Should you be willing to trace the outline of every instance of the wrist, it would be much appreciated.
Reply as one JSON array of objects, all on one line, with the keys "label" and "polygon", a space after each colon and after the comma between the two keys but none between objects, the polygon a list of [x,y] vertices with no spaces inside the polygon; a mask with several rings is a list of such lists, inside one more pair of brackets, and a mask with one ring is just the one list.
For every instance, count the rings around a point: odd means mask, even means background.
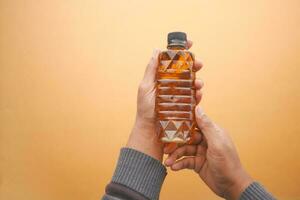
[{"label": "wrist", "polygon": [[158,135],[156,131],[156,127],[154,122],[146,120],[136,119],[136,120],[129,138],[126,147],[131,148],[146,154],[160,161],[162,161],[163,153],[163,143],[159,140]]},{"label": "wrist", "polygon": [[235,175],[235,176],[231,185],[228,189],[225,198],[226,196],[226,199],[234,200],[238,200],[240,197],[242,193],[253,181],[253,180],[246,172],[242,167],[241,169],[236,172]]}]

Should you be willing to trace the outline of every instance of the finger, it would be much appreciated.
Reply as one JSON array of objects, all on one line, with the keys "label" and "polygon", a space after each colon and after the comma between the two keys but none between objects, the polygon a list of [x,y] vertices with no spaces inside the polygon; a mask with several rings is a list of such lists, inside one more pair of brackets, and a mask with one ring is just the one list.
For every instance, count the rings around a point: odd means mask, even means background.
[{"label": "finger", "polygon": [[146,68],[143,80],[144,81],[148,82],[148,81],[152,83],[153,82],[155,82],[156,73],[158,65],[158,59],[160,51],[159,49],[154,49],[153,53],[152,54],[151,58]]},{"label": "finger", "polygon": [[205,159],[205,157],[203,156],[198,156],[194,157],[187,157],[180,160],[173,164],[171,167],[172,170],[176,171],[184,169],[192,169],[199,173],[204,163]]},{"label": "finger", "polygon": [[203,66],[202,62],[196,59],[194,62],[193,68],[193,72],[194,70],[195,72],[200,70]]},{"label": "finger", "polygon": [[[200,130],[199,129],[195,129],[191,136],[191,138],[188,143],[185,143],[188,144],[200,144],[202,140],[202,134]],[[170,154],[172,153],[178,148],[185,145],[185,144],[173,143],[166,143],[164,146],[164,154]]]},{"label": "finger", "polygon": [[204,86],[204,82],[202,80],[198,79],[196,79],[194,85],[196,90],[199,89],[200,89]]},{"label": "finger", "polygon": [[193,43],[191,40],[187,40],[187,44],[185,45],[187,45],[187,49],[190,49],[192,47]]},{"label": "finger", "polygon": [[195,155],[197,151],[197,146],[195,145],[185,145],[181,147],[176,149],[173,153],[171,153],[167,159],[166,159],[164,163],[166,166],[170,166],[174,164],[176,160],[184,155],[185,156],[195,156]]},{"label": "finger", "polygon": [[166,166],[170,166],[174,164],[176,160],[177,160],[184,156],[189,156],[204,155],[206,150],[203,146],[197,145],[183,145],[185,146],[180,147],[177,149],[171,154],[169,156],[164,162]]},{"label": "finger", "polygon": [[202,94],[203,94],[201,90],[204,85],[203,81],[201,80],[195,80],[195,84],[194,84],[196,91],[195,98],[196,96],[196,104],[200,104],[198,103],[200,102],[202,98]]},{"label": "finger", "polygon": [[208,144],[212,142],[215,142],[221,139],[222,136],[221,135],[222,130],[212,121],[209,118],[204,112],[202,108],[201,109],[199,105],[198,104],[195,110],[197,124],[199,128],[203,134],[206,139],[206,141]]},{"label": "finger", "polygon": [[203,148],[207,149],[208,145],[207,147],[207,141],[204,135],[202,135],[202,139],[200,143],[201,146],[203,146]]},{"label": "finger", "polygon": [[201,90],[196,90],[196,95],[195,93],[196,99],[196,104],[199,104],[202,98],[203,94]]},{"label": "finger", "polygon": [[164,152],[165,154],[169,154],[176,150],[178,146],[178,144],[176,143],[166,143],[164,147]]},{"label": "finger", "polygon": [[201,131],[201,129],[200,131],[197,127],[192,134],[191,137],[190,142],[189,140],[188,144],[194,144],[196,145],[201,143],[203,139],[203,137]]}]

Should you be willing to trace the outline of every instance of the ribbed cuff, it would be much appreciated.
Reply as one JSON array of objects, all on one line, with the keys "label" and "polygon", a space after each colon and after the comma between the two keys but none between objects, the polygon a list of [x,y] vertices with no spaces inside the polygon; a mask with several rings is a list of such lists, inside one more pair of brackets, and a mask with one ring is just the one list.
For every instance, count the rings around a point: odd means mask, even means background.
[{"label": "ribbed cuff", "polygon": [[112,179],[112,182],[124,185],[152,200],[157,200],[159,197],[160,190],[166,175],[166,168],[157,160],[145,154],[130,148],[122,148],[120,154],[117,166]]},{"label": "ribbed cuff", "polygon": [[253,183],[249,185],[246,189],[241,195],[240,200],[275,200],[275,198],[269,193],[257,182],[253,182]]}]

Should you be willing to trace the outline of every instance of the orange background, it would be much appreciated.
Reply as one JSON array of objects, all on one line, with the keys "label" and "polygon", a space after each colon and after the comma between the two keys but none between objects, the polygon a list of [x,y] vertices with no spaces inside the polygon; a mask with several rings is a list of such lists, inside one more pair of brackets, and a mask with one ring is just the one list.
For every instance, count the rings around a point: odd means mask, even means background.
[{"label": "orange background", "polygon": [[[135,114],[137,88],[153,48],[165,48],[167,33],[175,30],[185,31],[194,42],[192,50],[206,65],[197,75],[205,81],[204,95],[202,104],[207,114],[230,132],[237,147],[244,166],[253,177],[261,182],[280,199],[300,199],[300,144],[300,89],[300,0],[206,1],[202,0],[186,1],[153,1],[139,0],[121,1],[99,0],[60,0],[42,1],[0,0],[0,189],[0,199],[49,200],[97,200],[103,195],[105,185],[109,182],[115,166],[119,150],[125,143],[132,127]],[[175,173],[169,172],[160,195],[162,200],[203,199],[218,199],[191,170]]]}]

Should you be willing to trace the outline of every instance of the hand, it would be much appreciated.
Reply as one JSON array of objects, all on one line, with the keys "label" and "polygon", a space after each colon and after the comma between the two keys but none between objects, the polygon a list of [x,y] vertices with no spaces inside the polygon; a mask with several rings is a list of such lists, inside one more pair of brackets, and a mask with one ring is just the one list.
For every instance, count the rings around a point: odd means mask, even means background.
[{"label": "hand", "polygon": [[222,197],[228,199],[238,199],[240,195],[253,181],[243,168],[240,162],[239,157],[232,141],[226,131],[225,131],[213,122],[204,114],[202,109],[198,105],[196,108],[196,118],[198,126],[203,134],[203,138],[197,139],[196,144],[185,145],[175,149],[165,150],[165,153],[170,153],[164,164],[170,166],[172,170],[176,171],[184,169],[193,169],[209,187],[213,192]]},{"label": "hand", "polygon": [[[144,77],[139,86],[138,92],[137,105],[137,110],[135,123],[133,127],[132,131],[126,146],[135,149],[148,155],[162,162],[164,144],[159,140],[156,126],[155,111],[156,84],[156,73],[158,66],[158,59],[160,51],[155,49],[145,72]],[[201,100],[202,94],[200,90],[203,85],[202,81],[196,79],[195,83],[196,93],[196,99],[198,104]],[[196,71],[201,70],[202,64],[197,59],[194,63],[193,70]],[[192,42],[188,40],[188,48],[192,47]]]}]

